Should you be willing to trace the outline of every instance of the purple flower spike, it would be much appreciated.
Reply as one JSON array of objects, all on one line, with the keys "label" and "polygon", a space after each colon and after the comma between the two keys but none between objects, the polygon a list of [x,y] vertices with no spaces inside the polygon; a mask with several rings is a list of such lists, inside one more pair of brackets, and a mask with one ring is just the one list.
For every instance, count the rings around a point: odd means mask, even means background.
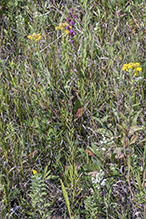
[{"label": "purple flower spike", "polygon": [[70,33],[70,34],[72,37],[76,34],[75,33],[71,28]]},{"label": "purple flower spike", "polygon": [[71,17],[72,17],[72,13],[70,12],[67,14]]},{"label": "purple flower spike", "polygon": [[71,20],[71,18],[67,18],[67,19],[68,24]]},{"label": "purple flower spike", "polygon": [[75,14],[72,16],[75,18],[77,18],[77,15]]},{"label": "purple flower spike", "polygon": [[74,43],[74,40],[71,40],[71,43]]},{"label": "purple flower spike", "polygon": [[72,7],[71,9],[70,7],[70,11],[73,11]]},{"label": "purple flower spike", "polygon": [[70,24],[72,27],[75,25],[74,21],[71,21]]},{"label": "purple flower spike", "polygon": [[70,26],[68,24],[66,27],[67,30],[70,30]]}]

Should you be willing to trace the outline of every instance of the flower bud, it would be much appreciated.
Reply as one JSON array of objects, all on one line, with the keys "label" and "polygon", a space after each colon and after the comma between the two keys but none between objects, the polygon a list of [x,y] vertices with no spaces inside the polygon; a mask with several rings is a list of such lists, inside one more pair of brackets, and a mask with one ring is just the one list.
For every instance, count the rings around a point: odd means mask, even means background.
[{"label": "flower bud", "polygon": [[75,24],[73,20],[70,22],[71,27],[72,25],[72,28]]}]

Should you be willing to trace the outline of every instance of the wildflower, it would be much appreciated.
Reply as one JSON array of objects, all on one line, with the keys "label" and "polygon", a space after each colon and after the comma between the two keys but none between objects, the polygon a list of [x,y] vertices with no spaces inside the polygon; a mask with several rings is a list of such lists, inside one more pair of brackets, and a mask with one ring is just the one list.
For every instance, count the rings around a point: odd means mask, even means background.
[{"label": "wildflower", "polygon": [[133,63],[129,63],[128,67],[129,69],[133,69],[134,65],[133,67]]},{"label": "wildflower", "polygon": [[67,35],[71,32],[69,30],[65,30],[65,32]]},{"label": "wildflower", "polygon": [[31,40],[35,40],[35,42],[36,42],[42,39],[42,37],[40,33],[39,34],[33,33],[32,35],[28,35],[27,38]]},{"label": "wildflower", "polygon": [[70,22],[71,20],[71,18],[67,18],[67,22]]},{"label": "wildflower", "polygon": [[141,77],[138,77],[134,80],[138,81],[143,79],[143,77],[139,76]]},{"label": "wildflower", "polygon": [[68,30],[72,29],[71,28],[71,26],[67,25],[66,28]]},{"label": "wildflower", "polygon": [[[71,30],[69,28],[71,28],[67,22],[63,23],[60,23],[59,26],[54,27],[56,28],[54,29],[63,31],[65,30],[65,32],[67,34],[69,34],[69,30]],[[68,27],[68,29],[66,28]],[[66,30],[64,29],[66,29],[68,30]]]},{"label": "wildflower", "polygon": [[75,14],[72,16],[75,18],[77,18],[77,15]]},{"label": "wildflower", "polygon": [[37,171],[33,169],[32,171],[34,175],[37,174]]},{"label": "wildflower", "polygon": [[55,29],[58,30],[64,31],[67,35],[70,35],[70,41],[73,47],[74,42],[73,38],[75,34],[74,30],[73,30],[75,23],[73,19],[74,18],[78,17],[76,15],[72,15],[72,13],[70,13],[74,10],[71,8],[69,14],[68,12],[69,17],[66,19],[67,21],[68,22],[60,23],[59,26],[56,26]]},{"label": "wildflower", "polygon": [[138,72],[142,72],[142,68],[140,67],[140,63],[136,62],[138,63],[134,63],[132,62],[128,64],[124,64],[122,68],[123,71],[128,71],[129,69],[133,70],[134,68],[135,72],[135,76],[138,76]]},{"label": "wildflower", "polygon": [[100,170],[100,172],[97,172],[96,176],[91,178],[92,183],[95,185],[95,188],[100,189],[100,187],[102,187],[106,185],[105,181],[106,183],[106,179],[104,179],[104,175],[105,175],[104,171]]},{"label": "wildflower", "polygon": [[140,67],[136,67],[135,70],[135,76],[139,76],[138,72],[142,72],[142,68]]},{"label": "wildflower", "polygon": [[121,69],[124,71],[128,71],[128,64],[124,64],[123,68]]},{"label": "wildflower", "polygon": [[137,71],[142,72],[142,68],[141,67],[137,67],[136,69],[135,67],[135,71]]},{"label": "wildflower", "polygon": [[72,13],[70,12],[67,14],[71,17],[72,17]]},{"label": "wildflower", "polygon": [[70,24],[72,27],[75,25],[74,21],[71,21]]},{"label": "wildflower", "polygon": [[70,33],[70,34],[72,37],[76,34],[75,33],[71,28]]},{"label": "wildflower", "polygon": [[135,63],[135,67],[139,67],[140,65],[140,63]]}]

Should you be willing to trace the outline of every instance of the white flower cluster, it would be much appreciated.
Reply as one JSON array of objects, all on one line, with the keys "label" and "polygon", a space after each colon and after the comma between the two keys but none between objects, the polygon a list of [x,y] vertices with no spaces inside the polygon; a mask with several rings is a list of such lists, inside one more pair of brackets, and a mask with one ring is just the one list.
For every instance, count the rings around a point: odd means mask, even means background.
[{"label": "white flower cluster", "polygon": [[106,179],[104,179],[104,176],[105,174],[103,170],[100,170],[100,172],[97,172],[96,176],[91,178],[92,183],[95,185],[95,188],[99,189],[104,186],[106,185]]},{"label": "white flower cluster", "polygon": [[114,140],[114,137],[108,138],[103,135],[102,136],[103,139],[100,141],[100,144],[110,144],[114,143],[113,138]]},{"label": "white flower cluster", "polygon": [[96,23],[96,28],[95,26],[94,30],[97,31],[100,29],[100,25],[99,27],[100,24],[98,23],[100,22]]},{"label": "white flower cluster", "polygon": [[140,76],[140,77],[135,78],[135,80],[136,82],[143,79],[144,78]]}]

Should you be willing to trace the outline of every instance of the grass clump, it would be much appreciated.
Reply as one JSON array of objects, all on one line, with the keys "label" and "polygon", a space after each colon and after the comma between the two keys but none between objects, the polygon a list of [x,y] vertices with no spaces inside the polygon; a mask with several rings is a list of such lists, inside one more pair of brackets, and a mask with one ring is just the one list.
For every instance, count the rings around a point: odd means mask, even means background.
[{"label": "grass clump", "polygon": [[146,28],[145,11],[145,4],[141,1],[121,1],[117,3],[113,1],[84,1],[80,0],[74,1],[21,1],[15,0],[13,5],[9,0],[1,2],[0,25],[0,108],[0,208],[1,218],[113,218],[146,218],[145,186],[146,180],[146,88],[145,37]]}]

